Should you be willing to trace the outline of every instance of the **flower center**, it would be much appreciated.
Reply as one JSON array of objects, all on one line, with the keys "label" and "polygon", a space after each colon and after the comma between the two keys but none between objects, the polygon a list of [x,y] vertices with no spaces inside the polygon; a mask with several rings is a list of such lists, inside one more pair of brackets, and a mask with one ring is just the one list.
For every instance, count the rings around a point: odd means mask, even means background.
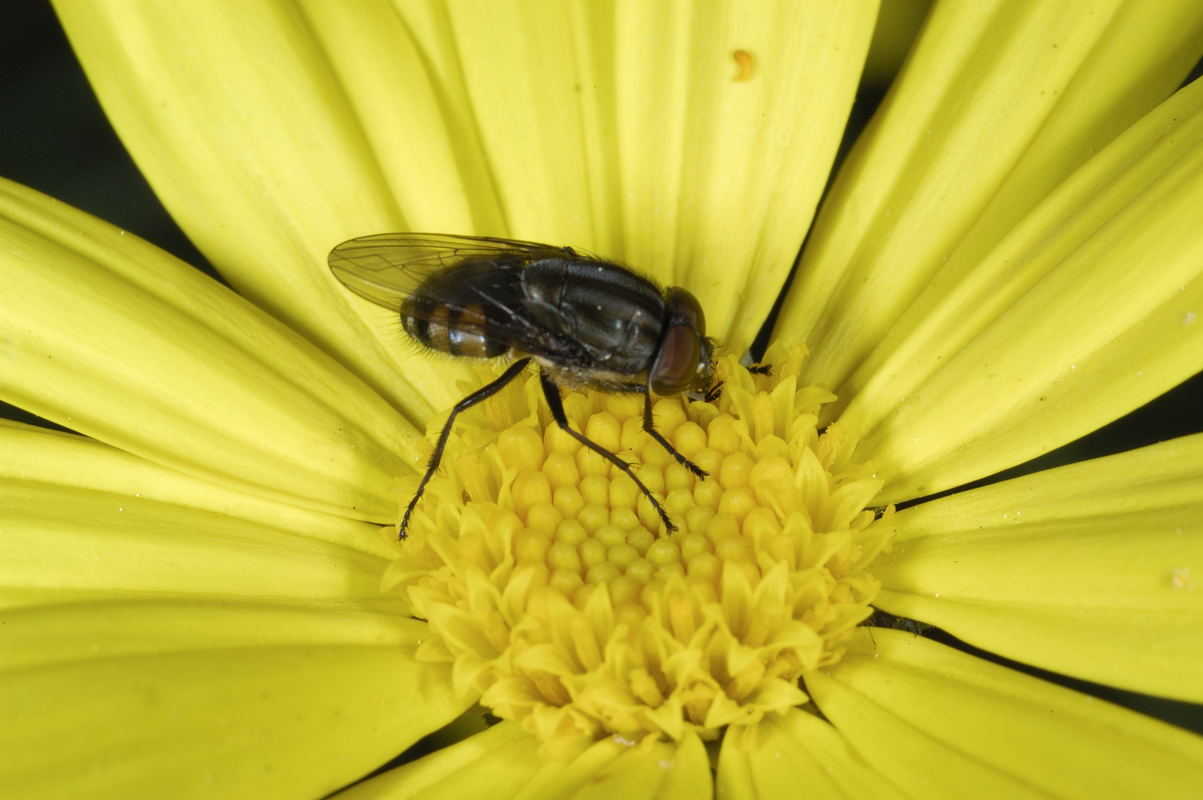
[{"label": "flower center", "polygon": [[654,509],[628,476],[557,428],[544,405],[535,379],[456,424],[442,469],[427,489],[385,580],[386,589],[408,592],[414,615],[430,621],[431,633],[418,658],[451,662],[457,689],[474,694],[499,717],[517,720],[545,741],[565,735],[679,738],[689,730],[711,738],[724,726],[754,724],[767,714],[806,704],[804,673],[839,660],[846,637],[868,614],[879,585],[866,568],[889,538],[867,505],[882,486],[867,467],[849,462],[850,445],[836,423],[820,434],[815,426],[820,405],[835,398],[825,390],[797,385],[803,349],[776,354],[771,376],[750,374],[729,357],[718,365],[725,392],[714,404],[665,398],[654,405],[655,427],[685,456],[711,474],[700,481],[642,430],[642,397],[572,393],[564,398],[571,425],[633,464],[636,474],[661,500],[679,530],[667,533]]}]

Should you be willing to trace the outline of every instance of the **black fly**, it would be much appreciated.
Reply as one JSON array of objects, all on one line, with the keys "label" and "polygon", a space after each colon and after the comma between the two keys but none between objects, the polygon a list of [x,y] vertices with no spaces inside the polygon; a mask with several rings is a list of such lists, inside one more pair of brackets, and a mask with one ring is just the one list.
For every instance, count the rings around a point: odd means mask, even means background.
[{"label": "black fly", "polygon": [[488,358],[506,355],[516,360],[495,380],[463,398],[454,407],[439,436],[426,471],[400,522],[399,538],[405,538],[411,514],[439,463],[455,416],[500,391],[533,361],[538,364],[542,389],[555,422],[571,436],[621,469],[651,502],[669,531],[677,530],[663,507],[623,459],[569,427],[560,394],[560,387],[644,394],[643,430],[700,479],[708,474],[681,454],[653,427],[651,393],[668,396],[686,393],[693,399],[715,400],[721,387],[714,380],[714,342],[705,337],[703,312],[696,298],[682,287],[663,289],[620,265],[562,247],[498,238],[419,233],[368,235],[339,244],[328,256],[334,276],[357,295],[399,314],[406,333],[429,348],[462,357]]}]

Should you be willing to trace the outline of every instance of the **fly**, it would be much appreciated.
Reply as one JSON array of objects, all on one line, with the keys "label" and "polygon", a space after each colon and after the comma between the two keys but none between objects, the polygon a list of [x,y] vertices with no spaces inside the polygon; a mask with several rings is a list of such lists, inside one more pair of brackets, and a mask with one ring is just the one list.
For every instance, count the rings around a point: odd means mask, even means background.
[{"label": "fly", "polygon": [[670,532],[676,529],[665,509],[623,459],[570,427],[561,398],[561,388],[585,388],[614,393],[638,393],[644,396],[642,429],[699,479],[708,474],[674,448],[653,426],[651,396],[687,395],[692,399],[715,400],[722,385],[714,380],[714,341],[705,337],[703,310],[694,295],[680,287],[661,288],[623,266],[564,247],[498,238],[420,233],[394,233],[361,237],[338,244],[328,256],[334,277],[354,293],[399,315],[406,334],[428,348],[464,358],[508,357],[514,360],[499,377],[460,400],[453,408],[437,439],[429,464],[401,519],[398,538],[405,539],[411,515],[440,462],[452,425],[459,414],[490,397],[514,380],[532,361],[538,366],[542,391],[555,422],[582,445],[604,457],[626,474],[649,500]]}]

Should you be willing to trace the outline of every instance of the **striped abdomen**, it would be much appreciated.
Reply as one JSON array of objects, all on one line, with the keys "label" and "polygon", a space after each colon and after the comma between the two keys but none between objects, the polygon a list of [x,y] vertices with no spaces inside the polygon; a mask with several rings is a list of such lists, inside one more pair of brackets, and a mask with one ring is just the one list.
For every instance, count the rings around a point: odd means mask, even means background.
[{"label": "striped abdomen", "polygon": [[[408,334],[427,347],[456,356],[478,358],[492,358],[506,353],[511,345],[498,329],[499,320],[491,320],[489,315],[512,305],[505,302],[519,288],[511,271],[497,268],[494,264],[468,262],[432,274],[401,306],[402,324]],[[498,303],[489,298],[503,301]]]}]

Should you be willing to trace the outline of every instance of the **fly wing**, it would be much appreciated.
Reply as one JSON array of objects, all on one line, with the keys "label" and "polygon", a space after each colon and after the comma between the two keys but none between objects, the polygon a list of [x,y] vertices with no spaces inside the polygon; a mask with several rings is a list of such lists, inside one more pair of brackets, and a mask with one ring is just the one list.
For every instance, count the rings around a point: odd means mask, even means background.
[{"label": "fly wing", "polygon": [[499,267],[520,268],[540,259],[579,257],[572,249],[531,242],[498,238],[426,233],[386,233],[355,238],[337,245],[329,255],[328,261],[331,271],[342,284],[359,296],[397,313],[405,299],[413,295],[429,276],[472,259]]}]

